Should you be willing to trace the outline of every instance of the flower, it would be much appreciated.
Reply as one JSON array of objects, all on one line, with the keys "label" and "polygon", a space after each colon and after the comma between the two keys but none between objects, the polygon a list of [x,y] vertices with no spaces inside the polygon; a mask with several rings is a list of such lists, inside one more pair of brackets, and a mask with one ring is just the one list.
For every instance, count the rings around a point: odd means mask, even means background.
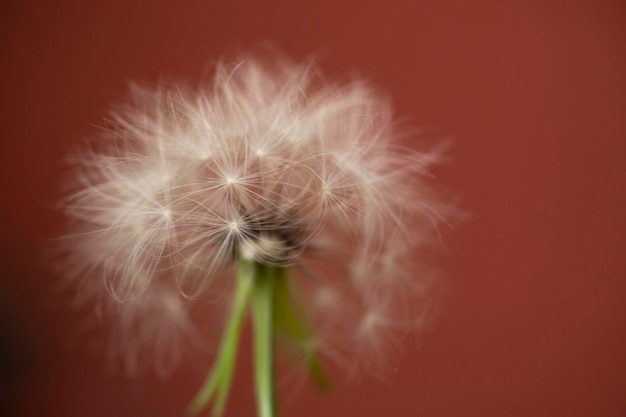
[{"label": "flower", "polygon": [[436,242],[438,226],[450,212],[434,191],[430,169],[441,158],[438,149],[420,152],[400,146],[398,130],[389,100],[364,81],[356,80],[342,84],[328,83],[311,60],[300,64],[285,58],[247,55],[238,60],[217,63],[213,80],[196,88],[180,84],[163,84],[153,88],[132,85],[129,101],[114,110],[101,134],[75,157],[74,190],[64,202],[65,211],[72,220],[69,242],[75,262],[70,275],[80,278],[80,288],[86,298],[106,299],[106,310],[118,317],[130,366],[135,369],[143,348],[153,352],[164,370],[177,362],[185,339],[199,332],[189,314],[189,305],[233,291],[234,267],[239,259],[289,270],[288,285],[300,287],[290,308],[297,305],[308,318],[311,329],[292,339],[299,348],[323,354],[355,371],[380,374],[389,354],[398,348],[398,338],[419,323],[430,286],[430,269],[415,248]]}]

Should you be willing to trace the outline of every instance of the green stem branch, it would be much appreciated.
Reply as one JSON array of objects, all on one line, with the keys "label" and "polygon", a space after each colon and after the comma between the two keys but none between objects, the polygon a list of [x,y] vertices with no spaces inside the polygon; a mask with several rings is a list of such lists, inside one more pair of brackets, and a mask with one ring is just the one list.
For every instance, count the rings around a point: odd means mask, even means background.
[{"label": "green stem branch", "polygon": [[252,316],[254,351],[255,383],[258,417],[278,417],[277,411],[274,366],[274,346],[276,333],[295,345],[304,359],[311,377],[318,387],[326,389],[328,384],[317,355],[317,350],[312,343],[312,333],[295,284],[290,285],[287,270],[283,267],[262,264],[242,257],[238,262],[238,271],[233,303],[214,364],[202,387],[192,401],[187,410],[189,414],[196,415],[206,407],[209,402],[213,400],[212,416],[219,417],[223,415],[226,402],[230,390],[243,321],[249,304]]},{"label": "green stem branch", "polygon": [[216,360],[210,374],[197,394],[188,407],[187,412],[192,415],[196,415],[205,407],[212,397],[216,396],[212,412],[213,417],[222,416],[230,388],[239,342],[242,324],[255,282],[255,263],[244,258],[239,261],[234,301],[227,324],[224,331]]}]

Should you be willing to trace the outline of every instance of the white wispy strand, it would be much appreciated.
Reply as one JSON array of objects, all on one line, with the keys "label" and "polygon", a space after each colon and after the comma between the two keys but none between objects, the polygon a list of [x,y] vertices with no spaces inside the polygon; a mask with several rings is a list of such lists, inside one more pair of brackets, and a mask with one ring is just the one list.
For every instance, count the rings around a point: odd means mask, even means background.
[{"label": "white wispy strand", "polygon": [[[315,346],[327,347],[332,357],[364,359],[369,368],[387,363],[382,357],[395,347],[395,337],[411,326],[429,287],[415,248],[436,240],[437,225],[449,214],[430,188],[430,167],[440,159],[439,152],[419,152],[399,146],[390,102],[362,80],[340,85],[325,83],[312,62],[296,63],[283,57],[268,59],[246,56],[234,62],[224,61],[217,64],[213,80],[197,89],[175,83],[151,88],[132,85],[129,101],[115,108],[99,138],[78,154],[72,194],[64,201],[65,212],[73,220],[69,237],[75,262],[70,275],[80,278],[84,297],[100,297],[103,287],[111,301],[125,338],[129,368],[137,369],[142,347],[158,346],[156,356],[161,369],[169,369],[178,361],[184,339],[195,331],[183,304],[204,297],[212,290],[226,291],[232,280],[233,258],[243,256],[265,263],[295,266],[296,271],[308,271],[302,283],[305,300],[317,327]],[[355,348],[360,355],[342,355]]]}]

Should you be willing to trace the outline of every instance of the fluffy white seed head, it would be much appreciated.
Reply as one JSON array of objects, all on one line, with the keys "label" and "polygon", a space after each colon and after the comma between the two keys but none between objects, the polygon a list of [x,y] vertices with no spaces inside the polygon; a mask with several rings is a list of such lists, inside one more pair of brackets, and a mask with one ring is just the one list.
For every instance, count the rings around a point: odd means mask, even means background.
[{"label": "fluffy white seed head", "polygon": [[[302,279],[306,306],[319,329],[320,346],[332,346],[333,352],[358,344],[382,355],[384,348],[376,346],[377,341],[391,340],[387,334],[398,329],[421,296],[420,277],[413,274],[407,259],[417,260],[415,248],[431,240],[445,214],[431,189],[429,167],[439,159],[438,153],[422,153],[400,147],[389,101],[363,81],[341,85],[329,84],[322,79],[311,62],[297,63],[284,58],[243,57],[239,60],[218,62],[212,81],[195,88],[179,84],[131,88],[129,100],[115,109],[101,135],[77,156],[73,192],[64,202],[66,214],[73,220],[69,238],[77,261],[72,273],[82,279],[81,287],[90,295],[103,288],[120,304],[121,326],[147,346],[151,338],[166,340],[165,332],[176,333],[187,312],[173,300],[202,298],[216,288],[222,293],[232,282],[232,263],[237,257],[309,271]],[[161,313],[168,317],[163,327],[152,323]],[[133,348],[130,357],[141,356]],[[145,324],[147,330],[134,329]]]}]

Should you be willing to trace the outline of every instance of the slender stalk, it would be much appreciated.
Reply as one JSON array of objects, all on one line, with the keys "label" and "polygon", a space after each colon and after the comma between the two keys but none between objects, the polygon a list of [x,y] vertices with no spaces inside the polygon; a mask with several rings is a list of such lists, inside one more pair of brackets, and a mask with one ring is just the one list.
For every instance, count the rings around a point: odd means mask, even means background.
[{"label": "slender stalk", "polygon": [[252,297],[252,314],[254,333],[255,384],[258,410],[259,417],[277,417],[277,411],[275,398],[273,344],[273,298],[275,281],[279,267],[257,264],[256,280]]},{"label": "slender stalk", "polygon": [[187,408],[187,414],[197,415],[215,395],[215,400],[212,411],[214,417],[222,416],[230,388],[239,342],[242,324],[253,290],[255,282],[255,262],[243,258],[239,260],[234,301],[227,324],[224,330],[218,354],[210,374],[195,397]]}]

